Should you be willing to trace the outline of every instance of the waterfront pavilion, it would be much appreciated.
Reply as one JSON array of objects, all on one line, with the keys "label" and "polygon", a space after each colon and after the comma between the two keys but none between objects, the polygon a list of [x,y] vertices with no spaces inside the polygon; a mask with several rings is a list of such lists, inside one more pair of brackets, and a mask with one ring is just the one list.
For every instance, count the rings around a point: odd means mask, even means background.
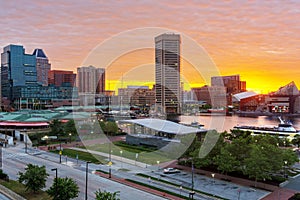
[{"label": "waterfront pavilion", "polygon": [[204,135],[207,131],[204,129],[195,128],[190,126],[187,126],[166,120],[157,119],[151,118],[145,118],[147,119],[142,119],[122,120],[118,122],[119,128],[128,133],[126,137],[126,142],[129,144],[151,146],[157,147],[159,148],[166,145],[170,142],[180,143],[182,138],[190,134],[195,134],[199,140],[202,134]]}]

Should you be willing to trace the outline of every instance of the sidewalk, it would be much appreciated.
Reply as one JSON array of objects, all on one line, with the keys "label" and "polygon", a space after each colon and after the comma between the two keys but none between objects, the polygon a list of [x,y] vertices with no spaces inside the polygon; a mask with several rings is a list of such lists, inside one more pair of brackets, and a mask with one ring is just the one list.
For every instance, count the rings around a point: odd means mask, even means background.
[{"label": "sidewalk", "polygon": [[280,188],[278,187],[277,189],[270,194],[261,200],[287,200],[296,193],[298,192],[296,191],[295,191],[288,189],[284,188]]},{"label": "sidewalk", "polygon": [[[266,196],[261,199],[263,200],[286,200],[298,192],[296,191],[272,185],[266,184],[259,182],[257,182],[257,187],[267,190],[271,191],[271,193]],[[248,187],[252,187],[255,185],[254,181],[244,179],[235,177],[227,177],[224,175],[215,173],[215,177],[218,177],[218,179],[229,178],[233,184],[234,183],[235,183],[239,185],[243,185]],[[170,167],[186,170],[184,171],[191,171],[191,168],[186,166],[178,165],[175,162],[170,165]],[[206,171],[197,169],[195,169],[195,173],[202,174],[206,176],[210,177],[211,173],[211,172]]]}]

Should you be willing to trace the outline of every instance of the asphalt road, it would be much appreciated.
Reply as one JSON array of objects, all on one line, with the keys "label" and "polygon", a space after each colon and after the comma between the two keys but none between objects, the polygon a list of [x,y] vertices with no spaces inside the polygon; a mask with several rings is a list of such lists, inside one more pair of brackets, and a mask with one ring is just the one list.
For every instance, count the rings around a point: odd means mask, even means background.
[{"label": "asphalt road", "polygon": [[[50,170],[54,168],[58,168],[58,177],[70,177],[74,179],[77,183],[80,189],[80,193],[78,199],[82,200],[85,196],[85,179],[86,175],[85,171],[86,164],[81,161],[77,167],[76,162],[68,161],[67,166],[66,163],[59,164],[56,155],[52,155],[47,153],[39,155],[33,155],[24,153],[24,149],[22,146],[3,148],[3,171],[9,175],[10,179],[17,180],[19,171],[23,172],[27,164],[45,165],[48,174],[50,175],[47,181],[46,186],[47,190],[52,184],[55,177],[55,172]],[[94,199],[95,197],[94,192],[99,189],[104,190],[111,192],[120,191],[120,199],[137,200],[156,200],[165,199],[154,195],[150,194],[146,192],[138,190],[110,180],[103,178],[91,173],[97,167],[90,164],[89,168],[88,181],[88,199]],[[57,162],[53,161],[53,158],[57,160]]]}]

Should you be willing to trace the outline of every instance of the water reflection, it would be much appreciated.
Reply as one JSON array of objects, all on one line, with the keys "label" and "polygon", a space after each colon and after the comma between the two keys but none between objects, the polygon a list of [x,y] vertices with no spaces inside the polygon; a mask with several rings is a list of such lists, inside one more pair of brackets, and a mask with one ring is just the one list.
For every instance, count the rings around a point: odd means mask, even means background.
[{"label": "water reflection", "polygon": [[[180,120],[182,123],[189,124],[196,121],[197,122],[201,124],[203,124],[205,129],[215,129],[221,132],[225,131],[225,129],[228,133],[234,126],[239,125],[263,126],[266,125],[278,125],[280,122],[277,117],[274,117],[260,116],[256,118],[248,117],[239,117],[235,115],[231,116],[181,116]],[[284,120],[289,120],[293,123],[294,127],[298,130],[300,129],[300,118],[294,118],[292,119],[286,119]]]}]

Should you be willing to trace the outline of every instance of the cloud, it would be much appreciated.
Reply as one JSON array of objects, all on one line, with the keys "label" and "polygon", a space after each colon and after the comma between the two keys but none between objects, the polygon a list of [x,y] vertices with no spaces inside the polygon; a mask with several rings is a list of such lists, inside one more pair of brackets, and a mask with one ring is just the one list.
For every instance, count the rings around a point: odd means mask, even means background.
[{"label": "cloud", "polygon": [[[11,43],[22,43],[29,52],[35,48],[43,48],[55,68],[72,69],[80,65],[91,49],[106,39],[117,33],[130,29],[142,27],[156,26],[170,28],[186,34],[193,38],[210,53],[222,72],[226,73],[232,70],[229,63],[236,62],[243,64],[251,62],[259,69],[259,60],[271,60],[279,55],[284,55],[282,60],[277,61],[288,68],[299,64],[299,59],[294,58],[299,56],[300,30],[299,22],[300,18],[299,1],[287,1],[283,3],[279,1],[214,1],[210,2],[198,1],[188,1],[183,4],[179,1],[160,1],[154,2],[149,0],[137,1],[121,1],[116,3],[94,0],[85,1],[73,0],[44,1],[35,0],[25,3],[20,0],[5,1],[1,0],[0,46],[3,47]],[[241,73],[245,69],[240,65]],[[265,48],[263,54],[261,47]],[[294,62],[287,62],[287,59]]]}]

